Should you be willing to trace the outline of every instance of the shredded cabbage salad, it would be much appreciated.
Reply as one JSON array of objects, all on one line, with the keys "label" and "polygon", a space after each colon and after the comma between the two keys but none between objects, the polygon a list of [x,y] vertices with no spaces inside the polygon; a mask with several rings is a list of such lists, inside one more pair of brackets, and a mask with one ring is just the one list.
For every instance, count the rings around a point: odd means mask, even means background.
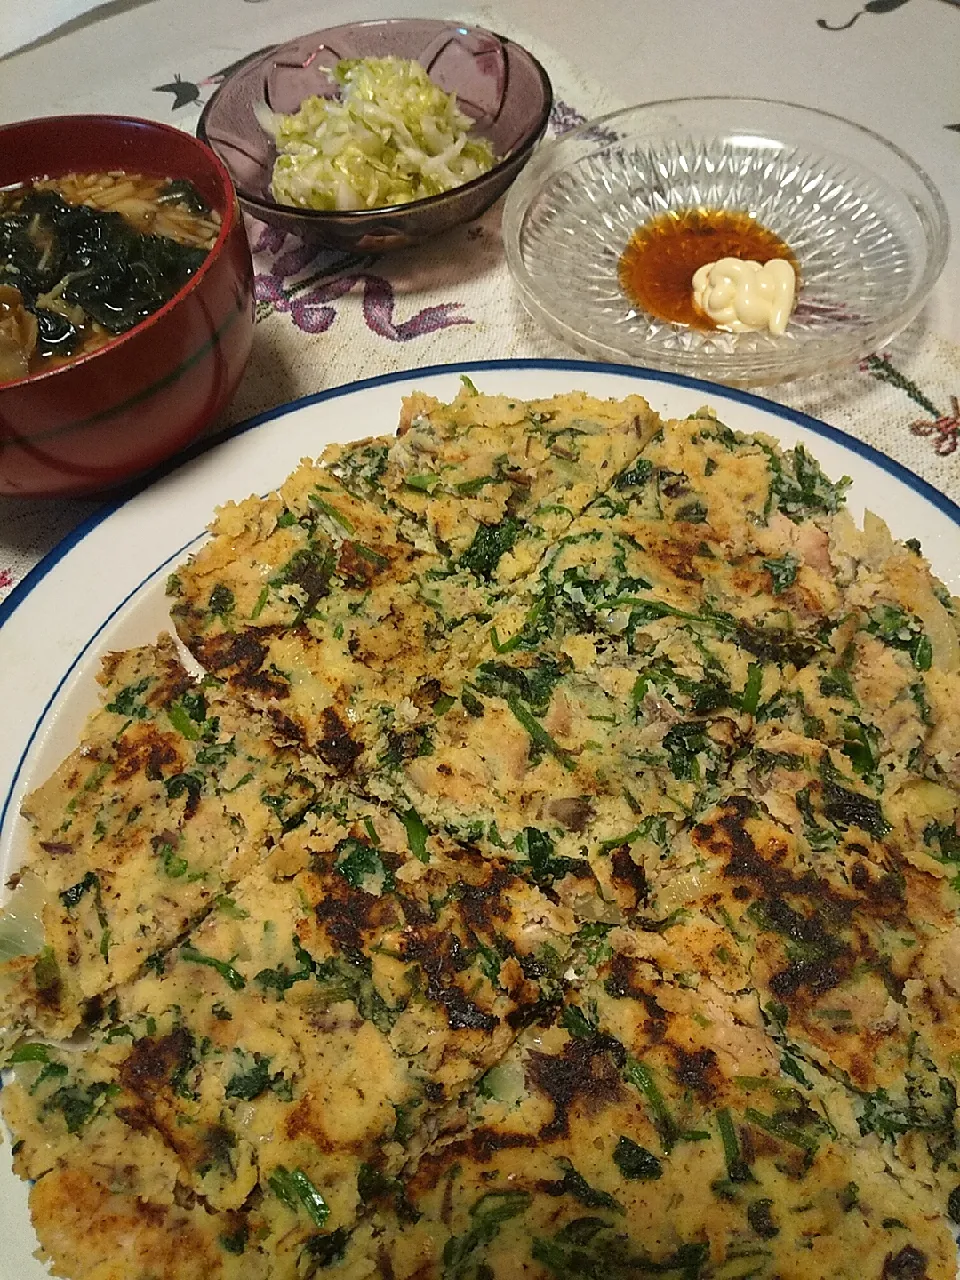
[{"label": "shredded cabbage salad", "polygon": [[279,203],[322,211],[371,209],[416,201],[457,187],[492,168],[495,156],[488,140],[468,137],[473,121],[459,109],[455,95],[444,92],[416,61],[391,56],[340,61],[331,73],[342,88],[339,99],[307,98],[294,115],[264,113],[260,123],[274,136],[278,153],[271,181],[271,193]]}]

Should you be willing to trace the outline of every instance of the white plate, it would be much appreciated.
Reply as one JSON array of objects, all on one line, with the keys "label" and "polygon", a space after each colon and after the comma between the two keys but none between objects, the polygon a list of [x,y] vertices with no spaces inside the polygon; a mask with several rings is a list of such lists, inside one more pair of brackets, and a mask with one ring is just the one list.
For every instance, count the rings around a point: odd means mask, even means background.
[{"label": "white plate", "polygon": [[[662,416],[682,417],[709,403],[733,430],[766,432],[788,446],[801,442],[813,452],[831,477],[852,476],[849,507],[858,520],[867,506],[885,518],[896,537],[918,537],[935,570],[954,592],[960,593],[960,509],[923,481],[863,443],[806,416],[744,393],[668,374],[584,361],[490,361],[431,368],[377,378],[328,391],[273,411],[236,428],[229,438],[177,467],[131,499],[105,507],[54,550],[0,607],[0,702],[5,730],[0,737],[0,873],[4,882],[20,861],[25,825],[17,814],[23,795],[48,775],[75,743],[85,716],[96,703],[95,675],[104,652],[152,640],[166,623],[165,574],[201,539],[216,504],[276,488],[304,456],[316,456],[327,443],[395,431],[402,396],[417,388],[448,400],[460,389],[459,374],[468,373],[482,391],[529,399],[580,389],[605,398],[640,392]],[[31,1256],[36,1245],[26,1210],[27,1187],[12,1175],[7,1155],[0,1156],[0,1280],[39,1280],[49,1273]]]}]

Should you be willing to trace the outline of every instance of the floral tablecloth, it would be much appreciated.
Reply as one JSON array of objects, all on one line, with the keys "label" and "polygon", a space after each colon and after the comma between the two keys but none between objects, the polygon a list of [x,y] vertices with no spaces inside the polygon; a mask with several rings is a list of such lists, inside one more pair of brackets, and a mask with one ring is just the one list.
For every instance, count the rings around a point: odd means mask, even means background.
[{"label": "floral tablecloth", "polygon": [[[696,93],[729,92],[784,98],[839,111],[894,138],[928,168],[954,210],[960,193],[960,12],[946,0],[741,0],[734,7],[711,0],[521,0],[467,12],[436,4],[313,4],[297,0],[207,0],[201,9],[182,0],[120,0],[0,62],[0,119],[87,109],[153,116],[191,129],[226,67],[254,48],[354,17],[433,15],[474,20],[513,36],[535,51],[552,76],[556,97],[549,133],[557,136],[591,116],[629,102]],[[528,318],[511,288],[500,239],[500,204],[476,222],[420,248],[379,257],[318,251],[259,223],[248,224],[255,259],[258,323],[252,361],[223,426],[305,394],[375,374],[467,359],[575,355]],[[960,253],[955,251],[930,306],[896,342],[839,376],[786,385],[770,394],[865,439],[960,501]],[[0,600],[98,503],[0,499]],[[749,56],[740,47],[745,30],[754,38]]]}]

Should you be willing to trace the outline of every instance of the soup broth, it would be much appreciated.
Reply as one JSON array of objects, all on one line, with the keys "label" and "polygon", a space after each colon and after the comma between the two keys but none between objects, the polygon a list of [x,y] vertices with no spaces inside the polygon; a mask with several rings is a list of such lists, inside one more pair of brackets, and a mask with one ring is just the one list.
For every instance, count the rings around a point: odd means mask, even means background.
[{"label": "soup broth", "polygon": [[219,235],[220,219],[189,182],[117,172],[94,174],[75,174],[23,184],[0,191],[0,383],[39,373],[95,351],[163,306],[198,269]]}]

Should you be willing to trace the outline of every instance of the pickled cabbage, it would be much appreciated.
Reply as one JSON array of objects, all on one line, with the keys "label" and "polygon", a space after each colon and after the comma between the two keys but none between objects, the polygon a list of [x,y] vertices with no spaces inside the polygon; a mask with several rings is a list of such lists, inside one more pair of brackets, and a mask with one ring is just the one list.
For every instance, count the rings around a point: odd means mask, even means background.
[{"label": "pickled cabbage", "polygon": [[278,153],[272,176],[271,193],[278,202],[307,209],[333,211],[380,208],[409,202],[446,192],[488,171],[495,161],[489,141],[469,136],[473,121],[459,109],[455,95],[444,92],[416,61],[391,57],[341,60],[332,73],[342,89],[338,100],[309,96],[294,115],[264,113],[260,123],[274,136]]}]

